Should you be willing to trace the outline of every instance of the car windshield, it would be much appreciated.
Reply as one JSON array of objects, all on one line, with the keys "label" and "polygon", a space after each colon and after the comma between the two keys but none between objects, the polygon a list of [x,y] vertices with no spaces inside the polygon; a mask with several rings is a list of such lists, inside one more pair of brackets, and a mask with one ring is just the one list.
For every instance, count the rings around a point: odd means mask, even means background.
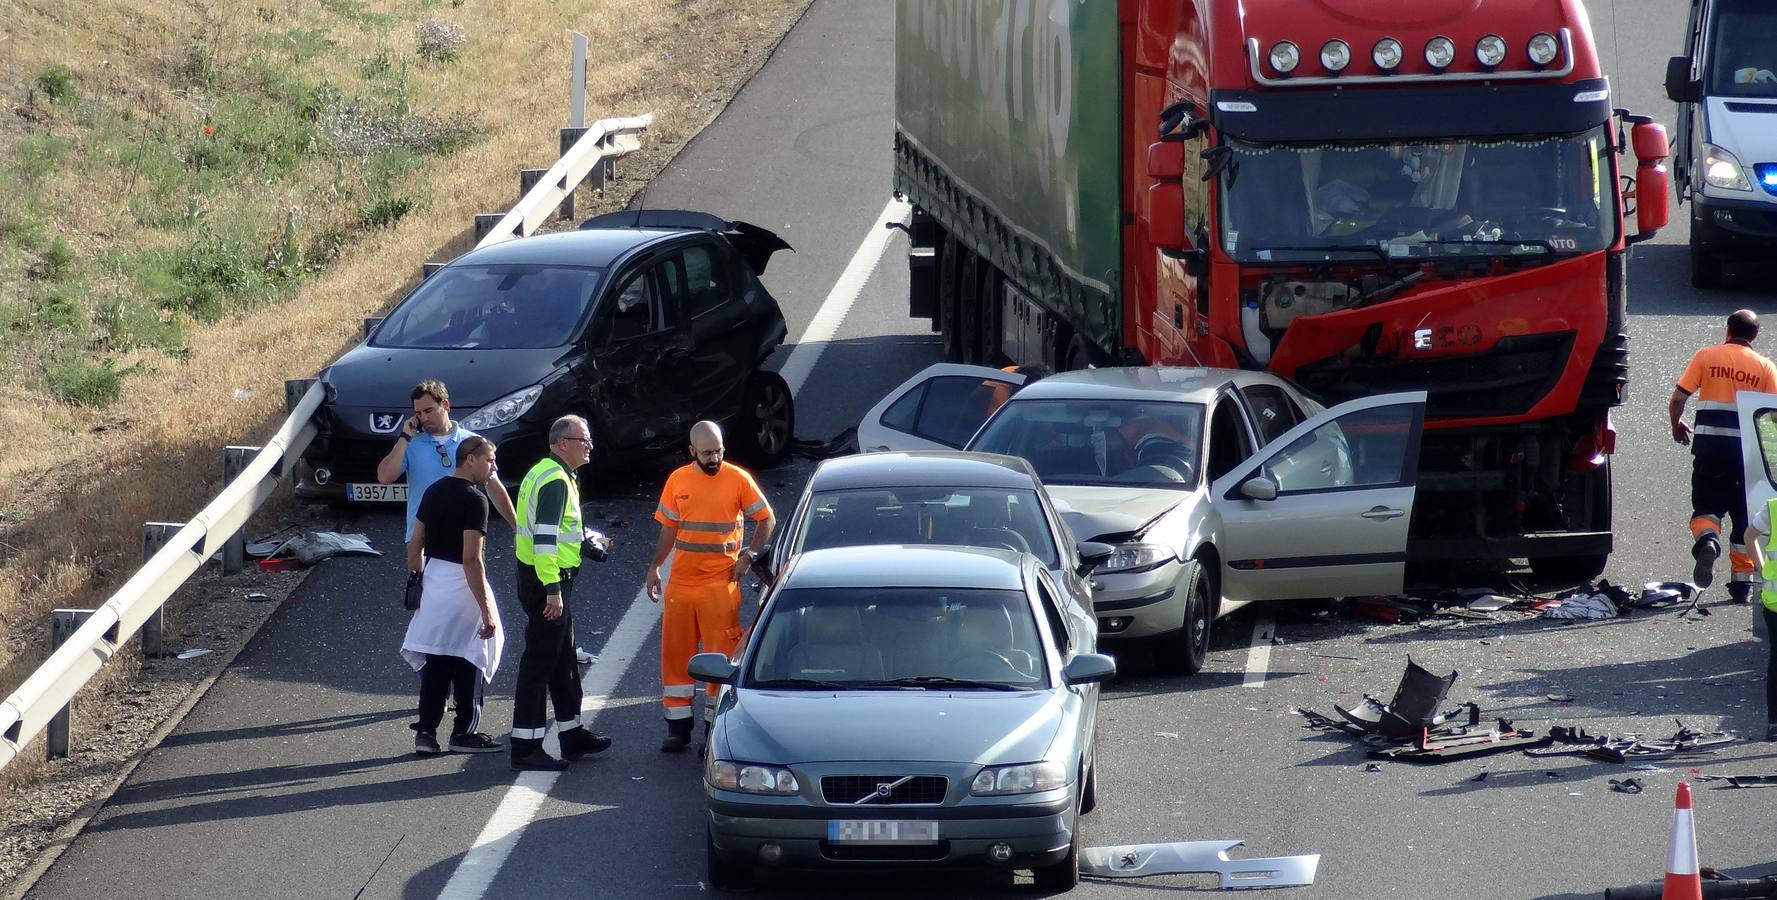
[{"label": "car windshield", "polygon": [[802,521],[795,551],[882,544],[932,544],[1009,549],[1034,555],[1052,570],[1058,563],[1056,543],[1035,491],[960,487],[905,487],[821,492],[813,496]]},{"label": "car windshield", "polygon": [[1297,145],[1256,145],[1229,139],[1230,158],[1220,177],[1223,247],[1233,258],[1252,263],[1413,258],[1431,259],[1483,255],[1552,260],[1557,254],[1604,249],[1614,242],[1618,228],[1609,143],[1601,126],[1577,135],[1404,142]]},{"label": "car windshield", "polygon": [[389,315],[375,333],[371,344],[378,347],[424,349],[508,349],[561,347],[570,341],[602,274],[600,270],[567,266],[529,265],[489,265],[485,266],[449,266],[432,275]]},{"label": "car windshield", "polygon": [[785,590],[772,602],[761,623],[748,686],[761,688],[932,689],[1006,689],[1044,686],[1046,669],[1039,631],[1025,594],[1010,590],[920,588],[811,588]]},{"label": "car windshield", "polygon": [[1713,4],[1714,18],[1711,36],[1710,66],[1706,74],[1708,95],[1721,97],[1777,99],[1777,7],[1766,0],[1718,0]]},{"label": "car windshield", "polygon": [[1199,403],[1103,399],[1089,400],[1018,400],[1016,395],[971,444],[971,450],[1018,456],[1027,460],[1046,484],[1090,484],[1185,489],[1197,484],[1204,409]]}]

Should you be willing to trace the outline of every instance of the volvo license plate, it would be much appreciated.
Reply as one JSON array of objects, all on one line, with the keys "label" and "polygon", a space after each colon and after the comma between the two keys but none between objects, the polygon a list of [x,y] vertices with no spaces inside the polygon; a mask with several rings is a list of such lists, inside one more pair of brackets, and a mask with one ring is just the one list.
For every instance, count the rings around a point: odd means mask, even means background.
[{"label": "volvo license plate", "polygon": [[921,820],[830,820],[828,831],[830,841],[835,843],[854,844],[930,844],[938,842],[938,822]]},{"label": "volvo license plate", "polygon": [[406,503],[408,498],[406,484],[367,484],[347,483],[347,500],[355,502],[389,502]]}]

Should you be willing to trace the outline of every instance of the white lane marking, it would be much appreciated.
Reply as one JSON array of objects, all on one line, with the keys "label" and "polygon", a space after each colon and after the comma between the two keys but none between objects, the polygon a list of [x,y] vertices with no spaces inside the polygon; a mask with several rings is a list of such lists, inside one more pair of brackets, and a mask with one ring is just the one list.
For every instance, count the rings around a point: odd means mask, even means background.
[{"label": "white lane marking", "polygon": [[827,345],[833,339],[882,257],[895,232],[888,227],[892,223],[907,224],[911,208],[902,200],[892,198],[875,221],[806,329],[796,343],[780,372],[793,394],[799,393]]},{"label": "white lane marking", "polygon": [[1261,618],[1255,621],[1246,667],[1246,671],[1243,686],[1250,688],[1263,687],[1267,675],[1274,625],[1273,620]]},{"label": "white lane marking", "polygon": [[[483,898],[558,779],[559,773],[525,772],[518,776],[440,893],[441,900],[479,900]],[[790,354],[781,372],[793,395],[798,394],[822,352],[835,335],[878,264],[893,233],[887,224],[907,221],[911,208],[901,200],[891,200],[875,222]],[[648,599],[644,588],[636,596],[583,678],[582,722],[590,728],[601,711],[616,706],[611,697],[658,621],[658,607]],[[552,753],[560,750],[554,731],[545,741]]]},{"label": "white lane marking", "polygon": [[[527,826],[534,819],[557,780],[560,773],[523,772],[507,792],[439,895],[446,900],[478,900],[485,895]],[[653,629],[659,607],[648,600],[645,590],[639,591],[582,680],[583,697],[581,716],[584,725],[590,729]],[[553,731],[546,742],[553,752],[559,752],[559,744]]]}]

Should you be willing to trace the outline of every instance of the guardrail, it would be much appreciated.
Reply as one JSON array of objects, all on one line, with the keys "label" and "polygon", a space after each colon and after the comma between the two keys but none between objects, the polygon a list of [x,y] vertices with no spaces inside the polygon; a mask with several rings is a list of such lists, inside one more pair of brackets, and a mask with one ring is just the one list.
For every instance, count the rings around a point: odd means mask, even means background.
[{"label": "guardrail", "polygon": [[[50,730],[50,756],[67,755],[67,709],[75,696],[132,635],[144,631],[145,655],[158,655],[158,624],[165,603],[206,560],[221,553],[226,568],[240,566],[243,529],[253,514],[291,476],[317,430],[314,419],[324,400],[324,387],[310,380],[298,397],[291,396],[291,412],[272,439],[262,448],[229,447],[224,475],[234,475],[218,496],[181,527],[149,522],[144,531],[157,546],[140,569],[96,610],[57,610],[57,617],[64,625],[84,619],[69,635],[53,628],[59,643],[45,662],[11,695],[0,703],[0,769],[11,763],[37,735]],[[641,133],[651,125],[652,115],[602,120],[589,127],[562,129],[563,154],[552,168],[521,172],[521,200],[506,214],[477,217],[477,248],[530,235],[554,212],[572,215],[572,193],[590,176],[595,187],[602,187],[614,160],[639,149]]]}]

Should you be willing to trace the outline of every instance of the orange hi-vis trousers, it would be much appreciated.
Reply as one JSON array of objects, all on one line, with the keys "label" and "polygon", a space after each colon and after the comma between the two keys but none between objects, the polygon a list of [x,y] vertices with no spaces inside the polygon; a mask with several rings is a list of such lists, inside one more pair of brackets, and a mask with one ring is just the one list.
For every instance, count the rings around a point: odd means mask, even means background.
[{"label": "orange hi-vis trousers", "polygon": [[[714,584],[680,584],[669,581],[664,589],[661,646],[662,703],[664,716],[668,721],[690,719],[695,685],[688,671],[689,659],[698,652],[718,652],[732,656],[743,634],[739,616],[741,594],[738,582],[725,580]],[[704,718],[712,720],[720,685],[707,684]]]}]

